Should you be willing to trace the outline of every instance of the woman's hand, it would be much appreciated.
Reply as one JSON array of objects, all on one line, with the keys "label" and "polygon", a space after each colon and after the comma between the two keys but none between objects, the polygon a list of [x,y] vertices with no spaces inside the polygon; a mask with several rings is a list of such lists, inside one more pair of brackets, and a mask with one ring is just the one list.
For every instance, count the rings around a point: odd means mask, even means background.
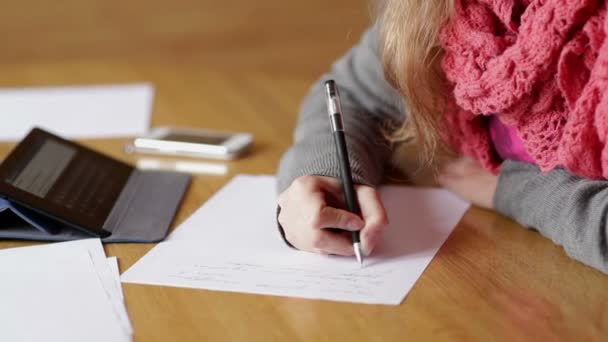
[{"label": "woman's hand", "polygon": [[448,163],[441,171],[437,177],[437,181],[445,188],[478,206],[490,209],[493,209],[493,198],[498,182],[498,177],[487,170],[483,169],[479,163],[471,159],[463,157],[455,161]]},{"label": "woman's hand", "polygon": [[[361,217],[341,208],[345,208],[342,189],[340,181],[336,178],[319,176],[303,176],[298,178],[279,196],[278,203],[281,209],[278,219],[284,230],[286,239],[295,247],[302,250],[324,254],[332,254],[348,256],[354,255],[350,231],[360,231],[360,236],[363,252],[369,255],[375,246],[388,222],[385,210],[377,191],[372,187],[361,185],[355,186],[361,211]],[[341,231],[329,229],[338,227]]]}]

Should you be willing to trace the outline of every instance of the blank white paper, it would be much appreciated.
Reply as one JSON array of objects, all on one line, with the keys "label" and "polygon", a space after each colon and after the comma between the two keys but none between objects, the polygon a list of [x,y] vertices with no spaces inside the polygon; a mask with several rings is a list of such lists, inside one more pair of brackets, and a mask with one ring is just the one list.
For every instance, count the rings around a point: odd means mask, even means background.
[{"label": "blank white paper", "polygon": [[90,240],[83,242],[72,242],[4,250],[0,250],[0,273],[2,277],[0,284],[0,299],[2,306],[0,313],[0,340],[5,341],[130,341],[131,337],[123,328],[105,289],[93,260],[96,251],[89,252]]},{"label": "blank white paper", "polygon": [[65,138],[103,138],[133,136],[147,132],[149,127],[154,95],[154,88],[150,83],[136,84],[29,88],[0,89],[0,118],[2,119],[0,127],[0,141],[9,141],[20,140],[35,126],[48,130]]},{"label": "blank white paper", "polygon": [[166,240],[171,241],[208,241],[221,246],[230,246],[234,248],[241,248],[253,243],[260,248],[281,249],[286,246],[276,229],[276,211],[277,207],[275,181],[273,176],[259,175],[261,176],[242,175],[236,177],[220,190],[171,234]]},{"label": "blank white paper", "polygon": [[[120,283],[118,272],[117,258],[106,258],[102,243],[98,238],[87,239],[56,243],[51,243],[33,246],[11,249],[1,250],[0,253],[24,253],[31,249],[40,250],[50,253],[57,249],[78,249],[89,255],[94,265],[98,277],[119,321],[125,333],[131,335],[133,331],[124,300]],[[116,270],[112,269],[116,266]]]},{"label": "blank white paper", "polygon": [[237,176],[170,236],[168,242],[159,244],[121,276],[122,282],[182,287],[362,303],[396,305],[400,304],[461,218],[470,205],[448,192],[438,189],[391,186],[381,187],[380,192],[389,216],[390,224],[372,255],[365,259],[365,266],[361,269],[354,258],[316,255],[288,248],[281,239],[276,227],[276,197],[274,176]]},{"label": "blank white paper", "polygon": [[110,267],[112,274],[113,281],[117,292],[118,292],[120,298],[124,300],[124,295],[122,290],[122,286],[120,280],[120,275],[118,262],[118,258],[116,257],[107,257],[108,265]]}]

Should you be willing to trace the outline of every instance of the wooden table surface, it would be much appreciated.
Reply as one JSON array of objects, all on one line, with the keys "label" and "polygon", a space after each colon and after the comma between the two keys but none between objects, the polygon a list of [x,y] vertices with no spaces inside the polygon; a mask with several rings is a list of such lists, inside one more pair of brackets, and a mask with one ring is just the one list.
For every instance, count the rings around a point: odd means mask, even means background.
[{"label": "wooden table surface", "polygon": [[[370,21],[370,5],[364,1],[335,0],[283,1],[277,0],[171,1],[65,0],[50,2],[23,0],[4,3],[0,16],[0,30],[3,34],[0,52],[0,87],[136,82],[147,81],[157,86],[152,124],[201,127],[254,132],[256,140],[252,153],[243,159],[227,163],[229,173],[221,176],[197,175],[174,222],[182,222],[237,173],[274,173],[280,157],[290,144],[299,102],[312,82],[348,47],[353,45]],[[496,214],[476,208],[470,209],[402,304],[396,307],[350,304],[266,296],[125,284],[126,303],[135,329],[135,341],[384,341],[459,340],[508,341],[605,340],[608,335],[608,276],[569,259],[560,247]],[[153,244],[107,244],[106,254],[118,257],[123,272],[151,248]],[[87,140],[86,144],[132,164],[136,159],[121,152],[126,139],[110,140]],[[31,244],[27,242],[0,242],[0,249]],[[0,144],[0,158],[8,153],[12,144]],[[1,113],[3,120],[10,120],[10,113]]]}]

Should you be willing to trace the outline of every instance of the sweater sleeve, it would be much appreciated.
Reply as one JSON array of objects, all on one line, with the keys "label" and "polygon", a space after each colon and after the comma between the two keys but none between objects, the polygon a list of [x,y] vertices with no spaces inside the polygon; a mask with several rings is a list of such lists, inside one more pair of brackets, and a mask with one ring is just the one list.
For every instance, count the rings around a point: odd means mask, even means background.
[{"label": "sweater sleeve", "polygon": [[382,125],[389,121],[398,123],[404,120],[398,93],[385,79],[378,53],[377,25],[365,32],[359,43],[336,62],[329,72],[324,75],[314,84],[302,103],[294,137],[294,143],[284,155],[280,163],[277,175],[277,189],[280,193],[287,188],[295,178],[305,175],[339,176],[339,168],[325,103],[324,84],[325,80],[334,79],[338,85],[341,97],[346,138],[353,177],[354,181],[361,184],[376,185],[381,181],[385,165],[390,159],[391,149],[383,133]]},{"label": "sweater sleeve", "polygon": [[509,161],[505,161],[501,167],[498,184],[494,199],[494,206],[496,210],[512,218],[522,225],[536,229],[541,234],[563,247],[569,256],[603,272],[608,273],[607,219],[608,207],[608,181],[591,180],[575,176],[562,169],[556,169],[544,175],[535,165]]}]

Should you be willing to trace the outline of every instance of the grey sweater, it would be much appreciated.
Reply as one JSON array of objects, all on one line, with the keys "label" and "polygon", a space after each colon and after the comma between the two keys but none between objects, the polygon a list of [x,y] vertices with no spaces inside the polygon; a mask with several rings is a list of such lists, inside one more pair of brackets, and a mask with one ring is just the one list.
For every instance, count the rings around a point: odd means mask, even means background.
[{"label": "grey sweater", "polygon": [[[330,71],[314,84],[302,104],[293,145],[282,158],[278,172],[278,191],[283,192],[295,178],[305,175],[339,176],[339,169],[326,112],[323,84],[326,79],[335,79],[340,88],[352,171],[355,182],[375,186],[380,184],[391,159],[391,147],[383,138],[382,127],[387,121],[404,122],[406,109],[402,108],[399,93],[385,80],[378,54],[376,28],[371,28],[363,36],[361,41],[335,63]],[[534,165],[506,160],[501,166],[498,185],[493,202],[496,210],[523,225],[537,230],[557,244],[562,245],[569,256],[608,274],[607,210],[608,206],[608,182],[583,179],[560,169],[544,174]]]}]

